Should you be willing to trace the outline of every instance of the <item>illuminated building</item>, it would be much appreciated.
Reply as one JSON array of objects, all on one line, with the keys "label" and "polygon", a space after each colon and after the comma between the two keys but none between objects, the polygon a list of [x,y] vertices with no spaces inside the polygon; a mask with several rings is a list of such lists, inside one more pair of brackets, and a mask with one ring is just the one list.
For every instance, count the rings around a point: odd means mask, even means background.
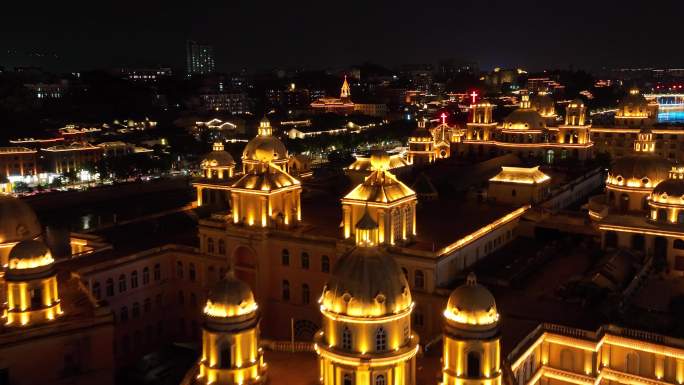
[{"label": "illuminated building", "polygon": [[485,287],[477,283],[474,273],[470,273],[465,284],[457,288],[450,294],[447,305],[444,311],[443,361],[442,378],[438,385],[473,385],[477,384],[496,385],[501,385],[502,381],[499,323],[499,318],[494,297]]},{"label": "illuminated building", "polygon": [[506,153],[515,153],[524,158],[530,157],[543,158],[546,163],[553,163],[556,158],[573,158],[583,160],[591,157],[593,144],[590,135],[590,126],[584,123],[585,109],[583,103],[575,101],[569,104],[566,110],[566,124],[556,126],[555,107],[551,98],[547,94],[537,95],[532,101],[526,92],[521,92],[520,107],[505,117],[502,123],[498,124],[492,120],[492,106],[489,102],[481,101],[472,104],[471,122],[468,123],[464,139],[459,146],[461,152],[476,153],[480,155],[488,154],[494,156]]},{"label": "illuminated building", "polygon": [[642,128],[634,145],[634,155],[618,158],[610,168],[606,182],[606,194],[590,198],[588,205],[588,213],[601,234],[603,249],[624,248],[653,257],[667,265],[669,276],[684,276],[684,257],[678,254],[684,249],[684,231],[680,228],[684,221],[681,198],[684,194],[680,181],[684,176],[684,170],[680,167],[673,167],[671,162],[654,154],[655,143],[651,129]]},{"label": "illuminated building", "polygon": [[215,64],[213,47],[209,45],[198,44],[197,42],[188,40],[186,43],[186,73],[188,76],[197,75],[206,75],[214,73],[215,69]]},{"label": "illuminated building", "polygon": [[[114,384],[112,341],[113,329],[112,317],[108,308],[98,305],[77,279],[65,275],[58,280],[57,267],[52,253],[41,239],[42,229],[31,209],[16,198],[0,196],[0,241],[2,245],[4,275],[0,279],[2,286],[2,325],[0,329],[0,350],[2,354],[0,365],[3,380],[12,384],[55,383],[66,382],[74,384]],[[40,363],[39,371],[34,365],[38,356]],[[84,241],[83,247],[88,248]]]},{"label": "illuminated building", "polygon": [[37,157],[37,151],[24,147],[0,147],[0,175],[8,177],[15,176],[36,175],[38,172]]},{"label": "illuminated building", "polygon": [[550,177],[539,170],[539,166],[528,168],[503,166],[501,172],[489,180],[488,191],[488,197],[494,199],[495,201],[513,204],[522,204],[537,203],[543,201],[548,195],[549,191]]},{"label": "illuminated building", "polygon": [[48,166],[50,171],[59,174],[70,172],[79,172],[95,164],[102,158],[103,150],[102,148],[86,142],[74,142],[67,145],[58,145],[42,149],[46,156]]},{"label": "illuminated building", "polygon": [[287,173],[289,156],[285,147],[281,141],[272,135],[272,129],[268,120],[264,118],[261,122],[258,131],[258,136],[250,141],[244,149],[242,159],[244,173],[230,186],[232,217],[232,223],[251,226],[268,227],[279,225],[286,226],[291,226],[301,221],[301,209],[300,204],[301,182]]},{"label": "illuminated building", "polygon": [[322,328],[315,336],[315,348],[319,358],[321,384],[326,385],[352,385],[357,384],[380,385],[384,384],[415,385],[415,356],[419,350],[418,337],[411,330],[411,315],[413,303],[408,283],[401,269],[392,257],[378,247],[380,242],[378,223],[372,219],[367,209],[364,215],[355,225],[357,246],[340,258],[323,290],[319,301],[322,318]]},{"label": "illuminated building", "polygon": [[20,242],[13,247],[9,255],[7,269],[5,277],[7,297],[6,326],[20,326],[33,325],[54,320],[62,314],[58,292],[56,274],[54,267],[54,260],[51,253],[41,241],[29,240]]},{"label": "illuminated building", "polygon": [[650,127],[655,123],[659,106],[654,102],[648,102],[637,88],[632,88],[629,92],[620,102],[615,117],[615,122],[617,126],[628,127],[641,127],[645,126]]},{"label": "illuminated building", "polygon": [[329,112],[343,114],[348,114],[354,111],[354,104],[351,100],[351,90],[346,76],[345,75],[341,89],[339,98],[329,97],[320,98],[312,102],[310,106],[314,111],[323,112],[321,113]]},{"label": "illuminated building", "polygon": [[417,201],[416,194],[407,186],[388,171],[390,164],[390,157],[385,151],[375,151],[371,156],[371,173],[362,183],[358,185],[342,199],[344,237],[349,238],[357,235],[355,226],[363,216],[369,215],[379,224],[379,232],[378,243],[383,244],[389,244],[402,243],[412,239],[415,234],[415,210]]},{"label": "illuminated building", "polygon": [[198,365],[191,370],[191,379],[187,384],[246,385],[260,384],[266,381],[266,365],[263,360],[263,353],[259,345],[259,330],[260,314],[252,292],[248,285],[234,277],[232,271],[211,288],[204,309],[205,320],[202,329],[202,353]]},{"label": "illuminated building", "polygon": [[418,120],[418,126],[409,137],[408,142],[409,149],[408,152],[408,160],[410,164],[418,165],[431,163],[435,161],[434,137],[426,128],[427,119]]}]

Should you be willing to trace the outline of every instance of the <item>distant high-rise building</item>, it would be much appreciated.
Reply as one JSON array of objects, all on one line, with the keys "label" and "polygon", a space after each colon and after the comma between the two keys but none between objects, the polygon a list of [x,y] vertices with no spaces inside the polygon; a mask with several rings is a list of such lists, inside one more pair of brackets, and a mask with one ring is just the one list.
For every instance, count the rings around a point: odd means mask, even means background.
[{"label": "distant high-rise building", "polygon": [[194,41],[188,40],[186,44],[186,68],[188,76],[197,75],[204,75],[214,73],[215,69],[213,46],[201,44]]}]

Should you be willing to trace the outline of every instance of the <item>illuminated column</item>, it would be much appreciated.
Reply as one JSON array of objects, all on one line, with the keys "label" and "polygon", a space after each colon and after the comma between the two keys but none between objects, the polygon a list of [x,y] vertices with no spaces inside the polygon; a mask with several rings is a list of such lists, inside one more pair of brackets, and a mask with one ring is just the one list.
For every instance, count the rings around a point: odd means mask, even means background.
[{"label": "illuminated column", "polygon": [[295,195],[296,203],[295,201],[297,213],[297,221],[300,222],[302,217],[301,210],[301,189],[299,189],[295,191]]},{"label": "illuminated column", "polygon": [[344,238],[347,239],[351,236],[351,217],[350,219],[351,214],[350,211],[351,209],[349,205],[342,205],[343,213]]},{"label": "illuminated column", "polygon": [[259,330],[260,314],[252,292],[248,285],[234,277],[231,271],[211,289],[204,310],[205,320],[202,333],[202,354],[198,363],[198,375],[196,379],[197,383],[205,385],[211,384],[218,385],[250,385],[261,384],[266,381],[266,365],[263,361],[263,352],[259,345]]},{"label": "illuminated column", "polygon": [[218,169],[218,179],[222,180],[224,176],[224,170],[222,169]]},{"label": "illuminated column", "polygon": [[232,211],[233,217],[233,223],[239,223],[240,219],[240,198],[239,194],[235,192],[231,192]]},{"label": "illuminated column", "polygon": [[417,233],[416,222],[416,207],[417,201],[413,201],[412,204],[412,213],[411,211],[412,217],[412,230],[414,237]]},{"label": "illuminated column", "polygon": [[196,187],[197,191],[197,205],[198,207],[202,206],[203,200],[202,198],[203,188],[198,186]]},{"label": "illuminated column", "polygon": [[387,220],[386,215],[384,210],[378,210],[378,242],[382,245],[385,241],[386,224]]},{"label": "illuminated column", "polygon": [[260,196],[259,199],[260,205],[259,203],[260,208],[261,226],[265,228],[268,224],[268,198],[265,196]]}]

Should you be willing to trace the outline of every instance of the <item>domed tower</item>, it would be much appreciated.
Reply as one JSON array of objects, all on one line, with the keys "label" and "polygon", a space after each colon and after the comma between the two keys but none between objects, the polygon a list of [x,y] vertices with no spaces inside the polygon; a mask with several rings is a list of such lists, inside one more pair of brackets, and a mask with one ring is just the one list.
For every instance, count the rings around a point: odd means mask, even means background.
[{"label": "domed tower", "polygon": [[11,250],[19,241],[38,239],[43,233],[41,225],[36,216],[34,211],[24,202],[17,198],[7,195],[0,194],[0,266],[6,266],[8,262],[8,257]]},{"label": "domed tower", "polygon": [[6,325],[11,327],[33,325],[53,320],[62,315],[60,301],[58,293],[56,273],[54,267],[54,260],[48,248],[41,241],[33,240],[21,241],[13,247],[9,255],[9,260],[5,277],[6,290],[7,294]]},{"label": "domed tower", "polygon": [[408,283],[399,266],[392,257],[377,247],[378,225],[367,212],[356,225],[356,247],[342,257],[336,264],[319,300],[322,317],[322,329],[315,336],[315,345],[319,358],[321,384],[326,385],[375,385],[380,384],[415,385],[415,357],[419,349],[418,338],[411,330],[411,315],[413,304]]},{"label": "domed tower", "polygon": [[471,120],[467,124],[465,139],[475,141],[480,140],[487,141],[493,136],[493,132],[496,127],[497,123],[493,121],[492,116],[493,105],[488,100],[481,99],[480,101],[471,105]]},{"label": "domed tower", "polygon": [[659,223],[684,225],[684,167],[672,167],[668,179],[658,184],[653,190],[649,199],[649,216],[651,220]]},{"label": "domed tower", "polygon": [[583,101],[580,99],[575,99],[566,105],[565,123],[559,126],[559,132],[557,138],[557,142],[561,144],[582,145],[591,145],[590,124],[586,124],[586,108]]},{"label": "domed tower", "polygon": [[231,271],[210,290],[204,310],[205,319],[202,334],[202,354],[199,363],[199,372],[195,380],[195,384],[236,385],[240,384],[245,385],[260,384],[266,381],[266,364],[264,363],[262,350],[259,346],[259,330],[260,314],[252,292],[246,283],[234,277]]},{"label": "domed tower", "polygon": [[258,129],[257,136],[250,141],[244,148],[242,158],[243,168],[243,172],[246,173],[264,163],[270,163],[279,167],[283,170],[287,172],[287,167],[289,155],[285,146],[277,137],[273,136],[273,130],[268,119],[265,116],[260,122]]},{"label": "domed tower", "polygon": [[233,223],[259,227],[289,226],[301,221],[301,207],[300,203],[301,189],[301,182],[287,172],[288,155],[283,143],[272,135],[272,130],[269,121],[264,117],[259,128],[259,135],[247,144],[243,153],[243,159],[244,175],[230,186],[231,198],[231,214]]},{"label": "domed tower", "polygon": [[388,154],[383,151],[374,151],[371,155],[371,173],[362,183],[358,185],[342,199],[343,219],[343,235],[345,239],[349,239],[356,234],[356,224],[367,212],[379,226],[378,243],[392,245],[408,241],[416,235],[416,224],[415,220],[417,200],[416,193],[389,172],[390,159]]},{"label": "domed tower", "polygon": [[621,101],[615,116],[615,121],[616,125],[630,127],[652,126],[655,122],[657,117],[658,107],[657,102],[649,103],[640,92],[638,88],[632,88],[626,96]]},{"label": "domed tower", "polygon": [[469,273],[465,284],[455,289],[450,296],[444,314],[443,359],[442,381],[439,385],[478,385],[482,384],[501,385],[502,379],[500,348],[499,317],[494,298],[490,291],[483,286],[477,283],[474,273]]},{"label": "domed tower", "polygon": [[224,150],[224,146],[223,142],[215,142],[213,145],[213,151],[208,154],[202,161],[200,166],[204,177],[207,179],[214,179],[220,181],[233,177],[235,165],[236,164],[232,156],[228,152]]},{"label": "domed tower", "polygon": [[413,131],[408,140],[409,149],[408,152],[408,160],[410,164],[426,164],[431,163],[435,160],[434,139],[426,127],[427,119],[425,118],[418,121],[418,125],[417,129]]},{"label": "domed tower", "polygon": [[643,211],[648,209],[647,198],[658,184],[668,178],[672,163],[666,159],[655,155],[655,147],[651,130],[647,128],[642,128],[634,145],[634,154],[619,158],[611,165],[606,182],[606,190],[608,203],[613,207],[621,212],[634,211]]},{"label": "domed tower", "polygon": [[226,184],[234,176],[235,162],[233,158],[228,152],[224,150],[224,144],[221,142],[215,142],[213,146],[213,151],[208,154],[201,162],[200,166],[202,173],[202,179],[193,184],[197,191],[197,205],[202,206],[205,201],[204,190],[209,191],[208,200],[213,202],[222,203],[226,203],[227,200],[225,196]]}]

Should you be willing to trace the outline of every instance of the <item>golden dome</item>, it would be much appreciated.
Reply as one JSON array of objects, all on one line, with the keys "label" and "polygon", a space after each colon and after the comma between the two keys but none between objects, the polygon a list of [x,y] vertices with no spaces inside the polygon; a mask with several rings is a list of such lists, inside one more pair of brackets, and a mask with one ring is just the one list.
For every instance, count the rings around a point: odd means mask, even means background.
[{"label": "golden dome", "polygon": [[16,274],[21,274],[25,271],[27,273],[35,273],[37,269],[44,270],[51,268],[54,260],[50,251],[43,242],[35,240],[26,240],[18,243],[10,251],[8,259],[8,276]]},{"label": "golden dome", "polygon": [[465,284],[455,289],[451,294],[448,301],[447,307],[444,312],[444,316],[450,321],[464,325],[480,326],[495,325],[499,318],[494,297],[488,289],[477,283],[476,278],[474,273],[470,273],[467,278]]},{"label": "golden dome", "polygon": [[532,107],[541,113],[543,112],[541,111],[552,112],[555,110],[555,103],[553,99],[549,95],[545,93],[539,93],[534,96],[531,101]]},{"label": "golden dome", "polygon": [[655,155],[641,154],[636,154],[619,158],[614,162],[609,170],[607,184],[620,186],[652,188],[668,178],[672,163],[668,160]]},{"label": "golden dome", "polygon": [[202,160],[201,165],[202,168],[217,167],[231,167],[235,165],[235,162],[231,154],[224,150],[223,143],[218,142],[214,144],[214,150],[206,155],[204,159]]},{"label": "golden dome", "polygon": [[233,274],[229,274],[215,284],[210,290],[204,312],[207,316],[221,318],[240,316],[256,312],[258,307],[256,303],[251,289],[248,284],[238,279]]},{"label": "golden dome", "polygon": [[263,162],[282,161],[286,161],[288,157],[288,153],[284,144],[277,138],[273,136],[257,136],[248,143],[243,151],[243,159],[247,160]]},{"label": "golden dome", "polygon": [[534,109],[522,108],[512,112],[504,119],[503,128],[508,129],[535,130],[540,130],[546,128],[546,123],[541,114]]},{"label": "golden dome", "polygon": [[288,153],[284,144],[277,138],[272,135],[272,128],[267,117],[263,117],[258,128],[258,135],[248,143],[243,151],[242,159],[247,161],[268,163],[269,162],[286,162],[288,157]]},{"label": "golden dome", "polygon": [[42,233],[42,228],[33,210],[24,202],[17,198],[0,194],[0,244],[38,238]]},{"label": "golden dome", "polygon": [[323,290],[321,301],[322,308],[327,311],[354,317],[380,317],[394,314],[412,309],[412,301],[408,283],[400,267],[393,258],[375,247],[356,247],[340,259],[333,270],[330,278]]},{"label": "golden dome", "polygon": [[684,179],[668,179],[658,184],[652,192],[652,199],[664,203],[672,204],[681,206],[684,205]]}]

